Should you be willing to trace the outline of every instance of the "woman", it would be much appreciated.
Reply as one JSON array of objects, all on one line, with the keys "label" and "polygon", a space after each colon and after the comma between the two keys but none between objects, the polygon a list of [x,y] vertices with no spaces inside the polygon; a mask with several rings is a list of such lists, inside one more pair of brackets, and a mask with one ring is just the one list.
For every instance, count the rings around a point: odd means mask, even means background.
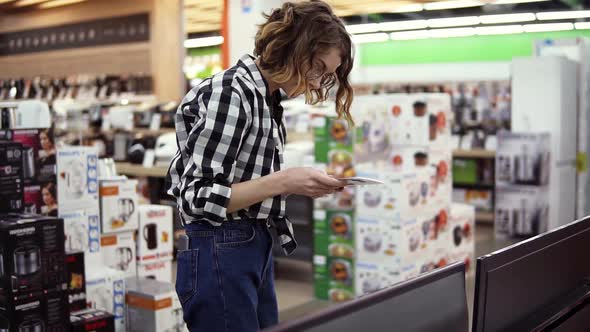
[{"label": "woman", "polygon": [[40,139],[41,150],[39,152],[39,163],[41,167],[48,165],[55,165],[56,161],[56,152],[55,145],[53,141],[53,134],[51,129],[45,129],[41,130],[39,135]]},{"label": "woman", "polygon": [[56,185],[50,182],[42,186],[42,198],[43,202],[46,207],[42,209],[44,215],[56,217],[58,216],[58,207],[57,196]]},{"label": "woman", "polygon": [[349,110],[353,93],[347,78],[353,65],[351,40],[342,22],[325,2],[317,1],[285,3],[266,17],[266,22],[260,26],[255,39],[255,57],[244,55],[234,67],[205,80],[186,95],[177,111],[176,124],[178,151],[169,169],[169,194],[176,198],[189,240],[188,250],[179,251],[176,289],[183,307],[185,321],[191,331],[255,331],[277,323],[278,318],[273,276],[271,226],[276,228],[283,249],[288,254],[296,248],[291,225],[285,217],[285,198],[292,193],[315,198],[330,194],[343,188],[344,182],[312,168],[294,168],[281,170],[282,153],[286,132],[283,124],[279,89],[284,90],[290,98],[304,94],[308,103],[316,103],[327,99],[329,89],[337,84],[336,109],[339,115],[351,121]]}]

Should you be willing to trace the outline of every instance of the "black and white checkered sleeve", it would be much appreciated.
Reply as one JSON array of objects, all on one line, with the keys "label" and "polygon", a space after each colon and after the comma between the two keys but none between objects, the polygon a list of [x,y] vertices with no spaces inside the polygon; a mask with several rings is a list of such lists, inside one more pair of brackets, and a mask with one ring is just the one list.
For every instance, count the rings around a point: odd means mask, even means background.
[{"label": "black and white checkered sleeve", "polygon": [[232,87],[214,89],[209,93],[203,94],[188,106],[199,114],[198,119],[188,134],[185,151],[192,152],[186,163],[186,167],[181,177],[179,202],[184,213],[190,216],[207,219],[211,221],[220,223],[227,218],[226,211],[231,195],[231,186],[235,171],[236,159],[248,126],[251,120],[244,108],[239,94]]}]

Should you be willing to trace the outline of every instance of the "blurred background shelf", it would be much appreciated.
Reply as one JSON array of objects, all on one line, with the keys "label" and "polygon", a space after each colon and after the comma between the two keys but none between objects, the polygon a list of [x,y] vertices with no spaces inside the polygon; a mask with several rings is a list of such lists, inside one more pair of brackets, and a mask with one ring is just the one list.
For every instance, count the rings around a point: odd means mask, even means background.
[{"label": "blurred background shelf", "polygon": [[476,221],[481,223],[485,223],[492,224],[494,223],[495,216],[494,218],[494,213],[490,212],[476,212]]},{"label": "blurred background shelf", "polygon": [[143,167],[143,165],[139,164],[134,164],[126,162],[116,162],[116,167],[118,174],[136,177],[150,177],[165,178],[169,168],[160,166],[155,166],[148,168]]},{"label": "blurred background shelf", "polygon": [[496,152],[495,151],[479,149],[469,150],[465,150],[460,149],[456,150],[453,150],[453,158],[475,158],[490,159],[494,159],[496,154]]}]

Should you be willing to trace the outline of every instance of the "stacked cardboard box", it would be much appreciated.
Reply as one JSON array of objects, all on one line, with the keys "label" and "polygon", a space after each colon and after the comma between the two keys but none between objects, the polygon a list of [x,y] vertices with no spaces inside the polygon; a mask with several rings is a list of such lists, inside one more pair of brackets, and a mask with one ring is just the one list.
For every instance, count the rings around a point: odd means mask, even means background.
[{"label": "stacked cardboard box", "polygon": [[170,283],[172,278],[173,240],[173,212],[171,206],[157,205],[141,205],[139,208],[139,225],[136,242],[137,250],[138,271],[137,272],[138,277],[143,277],[155,279],[159,281]]}]

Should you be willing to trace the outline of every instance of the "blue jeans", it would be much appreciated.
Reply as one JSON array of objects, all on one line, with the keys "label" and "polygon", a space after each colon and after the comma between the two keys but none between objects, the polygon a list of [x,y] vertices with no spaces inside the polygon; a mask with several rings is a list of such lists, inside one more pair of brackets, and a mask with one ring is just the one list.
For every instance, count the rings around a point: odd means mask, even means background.
[{"label": "blue jeans", "polygon": [[189,241],[189,249],[177,252],[178,266],[176,284],[176,290],[182,305],[185,321],[190,331],[215,332],[236,332],[240,331],[251,332],[260,330],[278,323],[278,311],[273,277],[272,238],[267,225],[262,221],[228,222],[216,227],[204,222],[189,224],[185,226]]}]

